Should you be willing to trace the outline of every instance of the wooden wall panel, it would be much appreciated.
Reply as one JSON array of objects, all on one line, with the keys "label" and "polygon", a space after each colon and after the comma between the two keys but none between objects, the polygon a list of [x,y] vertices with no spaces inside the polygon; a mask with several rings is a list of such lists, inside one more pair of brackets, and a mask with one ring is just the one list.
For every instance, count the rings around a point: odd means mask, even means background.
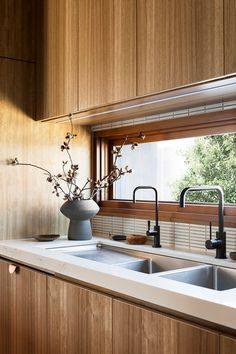
[{"label": "wooden wall panel", "polygon": [[137,73],[138,77],[137,88],[137,94],[140,95],[163,90],[211,78],[220,76],[224,74],[223,63],[223,0],[171,0],[163,2],[162,0],[137,0]]},{"label": "wooden wall panel", "polygon": [[35,8],[36,0],[0,0],[0,57],[5,57],[29,61],[35,61]]},{"label": "wooden wall panel", "polygon": [[236,40],[236,1],[234,0],[224,0],[224,11],[225,39],[225,47],[224,45],[225,53],[225,74],[234,73],[236,72],[236,50],[235,46]]},{"label": "wooden wall panel", "polygon": [[89,0],[87,1],[79,1],[79,89],[78,93],[79,109],[83,109],[109,103],[136,96],[136,0]]},{"label": "wooden wall panel", "polygon": [[[59,208],[63,201],[51,194],[51,185],[45,181],[45,176],[39,171],[29,167],[7,165],[8,160],[17,156],[21,161],[35,163],[58,173],[61,172],[61,161],[66,157],[59,149],[66,133],[71,127],[67,124],[46,123],[34,122],[33,117],[35,104],[34,93],[34,64],[14,60],[0,59],[0,146],[0,239],[19,238],[40,233],[57,233],[66,234],[67,228],[67,220],[59,213]],[[75,130],[79,135],[73,143],[72,152],[80,167],[81,184],[90,176],[90,131],[85,128],[76,127]]]}]

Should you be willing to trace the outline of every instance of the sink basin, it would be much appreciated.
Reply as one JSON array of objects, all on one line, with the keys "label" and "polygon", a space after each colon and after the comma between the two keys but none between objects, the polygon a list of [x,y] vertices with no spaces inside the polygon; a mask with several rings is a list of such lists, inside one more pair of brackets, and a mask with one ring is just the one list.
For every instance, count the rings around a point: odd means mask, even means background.
[{"label": "sink basin", "polygon": [[62,252],[76,257],[83,258],[107,264],[120,266],[120,267],[144,273],[151,274],[166,271],[180,269],[188,267],[192,267],[198,265],[199,263],[191,261],[179,259],[171,257],[150,254],[148,253],[131,250],[123,249],[119,247],[115,247],[102,244],[98,244],[79,246],[67,247],[54,249],[50,249],[58,252]]},{"label": "sink basin", "polygon": [[236,288],[236,269],[231,269],[217,266],[204,265],[198,266],[192,269],[188,269],[170,274],[163,275],[162,277],[189,284],[196,285],[202,287],[216,290],[221,291]]}]

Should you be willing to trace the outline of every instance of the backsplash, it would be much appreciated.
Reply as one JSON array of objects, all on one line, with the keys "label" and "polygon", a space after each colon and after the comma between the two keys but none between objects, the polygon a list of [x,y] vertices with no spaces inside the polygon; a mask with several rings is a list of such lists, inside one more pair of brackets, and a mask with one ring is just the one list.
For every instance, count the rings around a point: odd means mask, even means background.
[{"label": "backsplash", "polygon": [[[186,248],[186,251],[191,250],[201,252],[207,254],[215,254],[215,250],[207,250],[205,247],[205,242],[209,237],[209,226],[207,225],[190,224],[173,222],[168,222],[160,221],[161,235],[161,245],[169,247],[177,247]],[[147,228],[147,221],[143,219],[108,216],[98,215],[93,218],[93,234],[100,237],[109,238],[109,234],[120,234],[127,235],[131,233],[145,235]],[[225,229],[227,236],[227,252],[236,251],[236,229],[226,227]],[[218,228],[213,226],[212,231],[213,237]],[[152,225],[155,223],[152,220]]]}]

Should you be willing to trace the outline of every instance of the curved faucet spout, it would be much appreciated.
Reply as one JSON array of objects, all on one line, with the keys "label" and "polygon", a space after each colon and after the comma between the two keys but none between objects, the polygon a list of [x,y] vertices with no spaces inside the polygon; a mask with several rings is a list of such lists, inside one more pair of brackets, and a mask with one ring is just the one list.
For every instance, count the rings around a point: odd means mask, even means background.
[{"label": "curved faucet spout", "polygon": [[218,205],[218,225],[219,229],[217,233],[216,234],[216,240],[211,240],[211,239],[206,241],[206,247],[209,249],[216,249],[216,258],[226,258],[226,234],[224,231],[224,196],[222,188],[219,186],[195,186],[191,187],[187,187],[182,190],[180,195],[180,199],[179,203],[180,207],[185,207],[185,200],[186,194],[189,192],[204,191],[213,191],[217,193],[219,202]]},{"label": "curved faucet spout", "polygon": [[145,189],[150,189],[154,191],[155,195],[155,226],[153,231],[150,231],[150,221],[148,221],[148,228],[147,233],[146,231],[147,236],[154,236],[154,243],[153,247],[158,248],[156,247],[161,247],[160,242],[160,227],[158,223],[158,193],[156,188],[151,186],[137,186],[133,191],[133,203],[136,203],[136,193],[138,190]]},{"label": "curved faucet spout", "polygon": [[222,188],[219,186],[194,186],[192,187],[187,187],[182,190],[180,196],[180,201],[179,203],[180,207],[185,207],[185,199],[186,195],[188,192],[205,191],[213,191],[217,193],[218,195],[219,201],[218,208],[219,214],[218,212],[219,220],[219,232],[223,232],[224,230],[224,221],[223,217],[224,213],[224,196]]}]

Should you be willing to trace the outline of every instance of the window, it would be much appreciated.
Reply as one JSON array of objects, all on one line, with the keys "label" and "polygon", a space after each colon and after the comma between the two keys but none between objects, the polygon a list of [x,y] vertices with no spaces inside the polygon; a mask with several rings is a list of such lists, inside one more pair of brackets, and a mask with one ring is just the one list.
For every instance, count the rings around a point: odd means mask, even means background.
[{"label": "window", "polygon": [[[187,186],[202,185],[219,185],[223,188],[225,195],[225,201],[228,203],[236,203],[236,190],[235,186],[236,168],[236,133],[228,133],[228,134],[167,140],[155,142],[142,143],[135,151],[131,151],[128,145],[124,147],[122,157],[118,159],[118,167],[127,166],[133,169],[133,173],[125,175],[123,178],[117,181],[113,188],[113,199],[132,199],[132,193],[134,188],[139,185],[147,185],[156,187],[160,201],[178,201],[181,190]],[[217,200],[215,193],[205,192],[207,193],[192,193],[188,196],[188,200],[195,202],[213,202]],[[144,200],[153,200],[153,192],[148,190],[141,190],[138,195],[138,198]]]},{"label": "window", "polygon": [[[227,204],[225,208],[225,224],[232,227],[236,227],[236,190],[235,185],[236,177],[236,109],[226,111],[208,113],[192,117],[187,117],[150,123],[129,127],[107,130],[95,133],[95,156],[94,169],[96,173],[94,178],[101,177],[109,168],[109,164],[112,164],[112,156],[110,152],[113,146],[121,144],[127,134],[130,141],[136,141],[140,144],[135,151],[130,151],[129,146],[125,147],[122,159],[119,162],[121,167],[127,165],[134,170],[132,174],[125,176],[112,187],[108,194],[102,196],[100,200],[101,212],[107,215],[121,215],[133,217],[150,218],[154,217],[154,210],[153,195],[151,191],[139,191],[136,197],[140,202],[132,204],[132,191],[138,185],[151,185],[157,187],[159,198],[159,212],[160,220],[187,222],[206,223],[210,221],[217,223],[218,207],[216,203],[217,199],[216,194],[203,193],[187,195],[187,201],[196,202],[188,204],[185,209],[180,209],[177,201],[181,188],[191,185],[213,184],[222,186],[225,192],[225,200]],[[146,136],[144,141],[138,138],[141,130]]]}]

